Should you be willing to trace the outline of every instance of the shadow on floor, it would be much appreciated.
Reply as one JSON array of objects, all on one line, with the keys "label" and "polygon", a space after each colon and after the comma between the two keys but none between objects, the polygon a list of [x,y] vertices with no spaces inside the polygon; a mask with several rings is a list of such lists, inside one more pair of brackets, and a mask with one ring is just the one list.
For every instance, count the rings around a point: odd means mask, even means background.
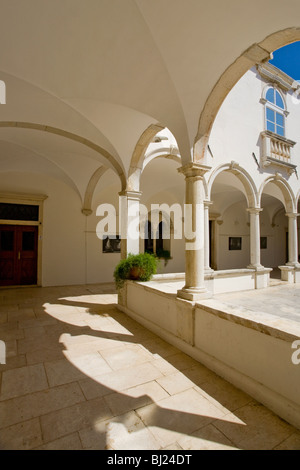
[{"label": "shadow on floor", "polygon": [[116,309],[116,293],[110,285],[70,287],[4,290],[0,292],[0,338],[7,343],[7,365],[0,365],[0,449],[7,449],[132,449],[211,449],[226,448],[247,449],[300,448],[300,433],[248,396],[225,381],[196,361],[173,347]]}]

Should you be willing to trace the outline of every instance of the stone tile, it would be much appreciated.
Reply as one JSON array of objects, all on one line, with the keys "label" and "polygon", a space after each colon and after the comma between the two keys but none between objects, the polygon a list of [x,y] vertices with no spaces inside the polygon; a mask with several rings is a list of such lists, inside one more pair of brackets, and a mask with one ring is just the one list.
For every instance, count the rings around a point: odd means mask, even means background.
[{"label": "stone tile", "polygon": [[81,334],[76,336],[72,336],[69,334],[65,334],[60,340],[65,349],[70,351],[75,349],[77,351],[86,353],[94,351],[101,351],[106,349],[113,348],[120,346],[120,340],[117,336],[111,337],[104,333],[100,334],[99,336],[95,336],[92,334],[87,335]]},{"label": "stone tile", "polygon": [[5,324],[6,323],[8,319],[8,315],[6,311],[0,311],[0,325],[3,324]]},{"label": "stone tile", "polygon": [[190,380],[181,372],[177,372],[173,374],[170,374],[162,378],[157,379],[157,382],[171,395],[173,395],[179,393],[183,391],[191,388],[195,386],[195,384]]},{"label": "stone tile", "polygon": [[22,320],[27,319],[35,318],[35,314],[33,310],[34,309],[29,308],[27,309],[22,309],[8,312],[8,321]]},{"label": "stone tile", "polygon": [[197,430],[209,424],[216,419],[221,419],[224,415],[221,410],[217,408],[211,403],[193,389],[191,389],[159,401],[159,402],[137,410],[137,413],[143,421],[151,430],[163,447],[165,447],[175,442],[179,442],[179,439],[187,434],[192,434]]},{"label": "stone tile", "polygon": [[[19,320],[18,322],[19,328],[26,329],[28,328],[43,327],[50,325],[54,325],[57,324],[57,320],[54,319],[50,317],[44,313],[44,314],[43,318],[38,318],[23,320]],[[36,317],[36,312],[34,308],[35,314]]]},{"label": "stone tile", "polygon": [[178,353],[178,349],[171,345],[166,342],[160,338],[156,336],[156,337],[150,339],[143,342],[144,347],[148,349],[155,357],[157,359],[162,358],[166,358],[170,356],[172,356]]},{"label": "stone tile", "polygon": [[80,438],[77,432],[72,434],[55,440],[49,443],[36,448],[33,450],[81,450],[83,449]]},{"label": "stone tile", "polygon": [[261,404],[253,402],[234,412],[226,415],[226,419],[214,422],[214,426],[218,429],[240,449],[249,450],[271,450],[290,437],[294,433],[294,429],[288,424],[275,415]]},{"label": "stone tile", "polygon": [[167,450],[165,451],[172,450],[178,451],[183,450],[185,450],[176,442],[174,443],[169,445],[163,448],[162,450]]},{"label": "stone tile", "polygon": [[213,424],[209,424],[189,436],[185,436],[179,439],[179,445],[185,450],[238,450],[231,441],[222,434]]},{"label": "stone tile", "polygon": [[72,364],[69,360],[65,359],[62,359],[49,362],[45,362],[45,368],[47,376],[49,381],[50,387],[52,387],[76,381],[82,379],[86,378],[86,376],[82,371]]},{"label": "stone tile", "polygon": [[5,341],[6,351],[6,356],[7,360],[9,358],[16,357],[18,354],[17,340],[13,339],[11,340],[9,340]]},{"label": "stone tile", "polygon": [[277,446],[276,446],[274,450],[300,450],[300,432],[297,432],[293,434],[288,438],[286,439],[281,443]]},{"label": "stone tile", "polygon": [[9,322],[4,325],[0,326],[0,339],[3,341],[14,340],[24,338],[24,331],[18,327],[18,322]]},{"label": "stone tile", "polygon": [[101,354],[113,370],[118,370],[131,367],[134,367],[140,364],[151,361],[153,358],[152,354],[148,352],[144,349],[137,345],[129,345],[125,348],[123,347],[106,350],[101,352]]},{"label": "stone tile", "polygon": [[44,349],[39,349],[26,353],[26,360],[28,365],[32,365],[41,363],[42,362],[49,362],[59,360],[65,357],[62,350],[58,348],[42,348]]},{"label": "stone tile", "polygon": [[0,429],[0,450],[29,450],[41,445],[43,443],[42,438],[39,420],[38,418],[32,420],[2,429]]},{"label": "stone tile", "polygon": [[86,375],[86,376],[93,377],[96,375],[109,373],[113,370],[110,366],[97,351],[86,354],[83,354],[73,350],[71,351],[64,351],[64,355],[71,364]]},{"label": "stone tile", "polygon": [[[6,335],[8,356],[6,365],[0,365],[0,385],[2,380],[0,403],[0,448],[17,449],[113,449],[162,449],[166,450],[219,449],[237,448],[246,449],[274,448],[279,449],[299,449],[299,432],[196,361],[167,343],[115,308],[117,295],[110,295],[109,286],[91,285],[36,289],[13,289],[0,293],[0,332]],[[50,379],[50,390],[42,361],[46,363]]]},{"label": "stone tile", "polygon": [[24,329],[25,338],[35,338],[40,337],[43,335],[45,335],[45,330],[43,326],[37,326],[33,327]]},{"label": "stone tile", "polygon": [[131,412],[110,421],[106,428],[106,443],[107,450],[159,450],[161,447],[154,437],[145,426],[135,412]]},{"label": "stone tile", "polygon": [[191,369],[193,367],[198,367],[199,363],[196,360],[189,356],[184,353],[177,350],[177,354],[168,357],[168,361],[177,369],[181,371],[183,371],[187,369]]},{"label": "stone tile", "polygon": [[107,450],[106,431],[107,427],[111,420],[107,421],[104,421],[93,426],[88,427],[79,431],[79,434],[83,449],[88,450]]},{"label": "stone tile", "polygon": [[213,381],[202,383],[197,389],[201,394],[215,405],[226,412],[226,410],[233,411],[238,409],[244,406],[253,401],[252,397],[243,392],[228,382],[220,378],[216,377]]},{"label": "stone tile", "polygon": [[171,364],[170,364],[167,359],[168,358],[164,359],[160,357],[158,359],[156,355],[154,355],[154,359],[151,363],[164,375],[167,375],[176,373],[177,371],[176,367],[175,367]]},{"label": "stone tile", "polygon": [[110,394],[105,397],[106,402],[112,411],[115,416],[120,415],[125,413],[129,411],[135,410],[144,406],[151,404],[168,397],[168,395],[165,391],[157,382],[153,381],[126,390],[122,393],[116,393]]},{"label": "stone tile", "polygon": [[75,383],[28,394],[27,395],[0,402],[0,428],[6,427],[24,421],[67,407],[86,400],[78,384]]},{"label": "stone tile", "polygon": [[6,360],[6,364],[0,364],[0,372],[2,372],[6,370],[23,367],[27,365],[26,359],[25,355],[17,355],[19,356],[7,357]]},{"label": "stone tile", "polygon": [[105,386],[91,378],[86,378],[88,379],[79,380],[79,384],[86,399],[89,400],[96,398],[97,398],[113,393],[111,389]]},{"label": "stone tile", "polygon": [[18,368],[10,370],[7,370],[2,373],[2,381],[0,401],[6,400],[8,399],[46,389],[48,388],[48,384],[43,364],[38,364],[30,366]]},{"label": "stone tile", "polygon": [[218,378],[217,374],[216,374],[203,365],[199,363],[190,368],[184,369],[184,373],[189,379],[193,381],[196,386],[204,383],[208,383],[213,382],[218,379]]},{"label": "stone tile", "polygon": [[55,339],[48,336],[44,335],[43,336],[32,338],[31,337],[18,340],[18,354],[25,354],[46,349],[59,350],[57,349],[63,350],[63,346],[58,342],[58,338]]},{"label": "stone tile", "polygon": [[81,438],[84,449],[103,450],[159,450],[160,446],[153,436],[145,426],[135,412],[130,412],[125,414],[103,422],[97,423],[92,427],[81,430],[79,434]]},{"label": "stone tile", "polygon": [[100,376],[95,376],[94,379],[95,380],[114,391],[122,391],[135,386],[155,380],[161,376],[161,374],[151,363],[147,362],[139,365],[134,368],[129,368],[112,372],[108,374],[104,374]]},{"label": "stone tile", "polygon": [[111,418],[112,414],[102,397],[96,399],[87,401],[41,416],[41,425],[44,441],[44,443],[50,442],[67,435],[88,427],[95,425],[95,423]]}]

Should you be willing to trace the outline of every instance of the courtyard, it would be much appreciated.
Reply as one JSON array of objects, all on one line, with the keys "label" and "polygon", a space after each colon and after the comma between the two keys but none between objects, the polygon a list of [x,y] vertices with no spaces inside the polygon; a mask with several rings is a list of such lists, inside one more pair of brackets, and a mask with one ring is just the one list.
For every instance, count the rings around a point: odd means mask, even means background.
[{"label": "courtyard", "polygon": [[[116,293],[113,284],[94,284],[81,286],[3,289],[0,293],[0,338],[6,344],[6,364],[0,365],[0,450],[42,449],[149,450],[204,450],[265,449],[300,450],[300,432],[249,396],[221,378],[198,362],[166,342],[118,310]],[[297,304],[300,288],[280,284],[259,292],[224,294],[218,299],[236,305],[239,301],[245,308],[270,307],[275,315],[276,295],[280,297],[281,312],[286,311],[286,320],[297,321]]]}]

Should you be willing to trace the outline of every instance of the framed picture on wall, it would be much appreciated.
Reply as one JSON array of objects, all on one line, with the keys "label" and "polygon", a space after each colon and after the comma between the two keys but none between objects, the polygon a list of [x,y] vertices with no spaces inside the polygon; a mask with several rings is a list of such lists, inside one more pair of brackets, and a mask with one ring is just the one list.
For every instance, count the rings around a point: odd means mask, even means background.
[{"label": "framed picture on wall", "polygon": [[237,250],[242,250],[242,237],[229,237],[229,249],[230,251]]},{"label": "framed picture on wall", "polygon": [[110,235],[112,236],[107,236],[103,237],[102,244],[102,252],[105,253],[120,253],[121,251],[121,240],[119,235]]}]

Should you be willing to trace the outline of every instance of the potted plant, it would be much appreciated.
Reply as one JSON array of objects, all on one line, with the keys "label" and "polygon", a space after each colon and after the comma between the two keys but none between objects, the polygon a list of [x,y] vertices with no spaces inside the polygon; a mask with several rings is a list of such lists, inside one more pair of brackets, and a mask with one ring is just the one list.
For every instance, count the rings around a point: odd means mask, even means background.
[{"label": "potted plant", "polygon": [[147,281],[151,279],[152,275],[157,272],[158,260],[155,256],[149,253],[144,253],[136,255],[129,254],[127,258],[119,262],[114,271],[114,276],[116,287],[120,289],[123,285],[126,280]]},{"label": "potted plant", "polygon": [[164,259],[164,265],[166,266],[169,260],[172,259],[170,254],[170,250],[158,249],[157,248],[156,255],[159,259]]}]

